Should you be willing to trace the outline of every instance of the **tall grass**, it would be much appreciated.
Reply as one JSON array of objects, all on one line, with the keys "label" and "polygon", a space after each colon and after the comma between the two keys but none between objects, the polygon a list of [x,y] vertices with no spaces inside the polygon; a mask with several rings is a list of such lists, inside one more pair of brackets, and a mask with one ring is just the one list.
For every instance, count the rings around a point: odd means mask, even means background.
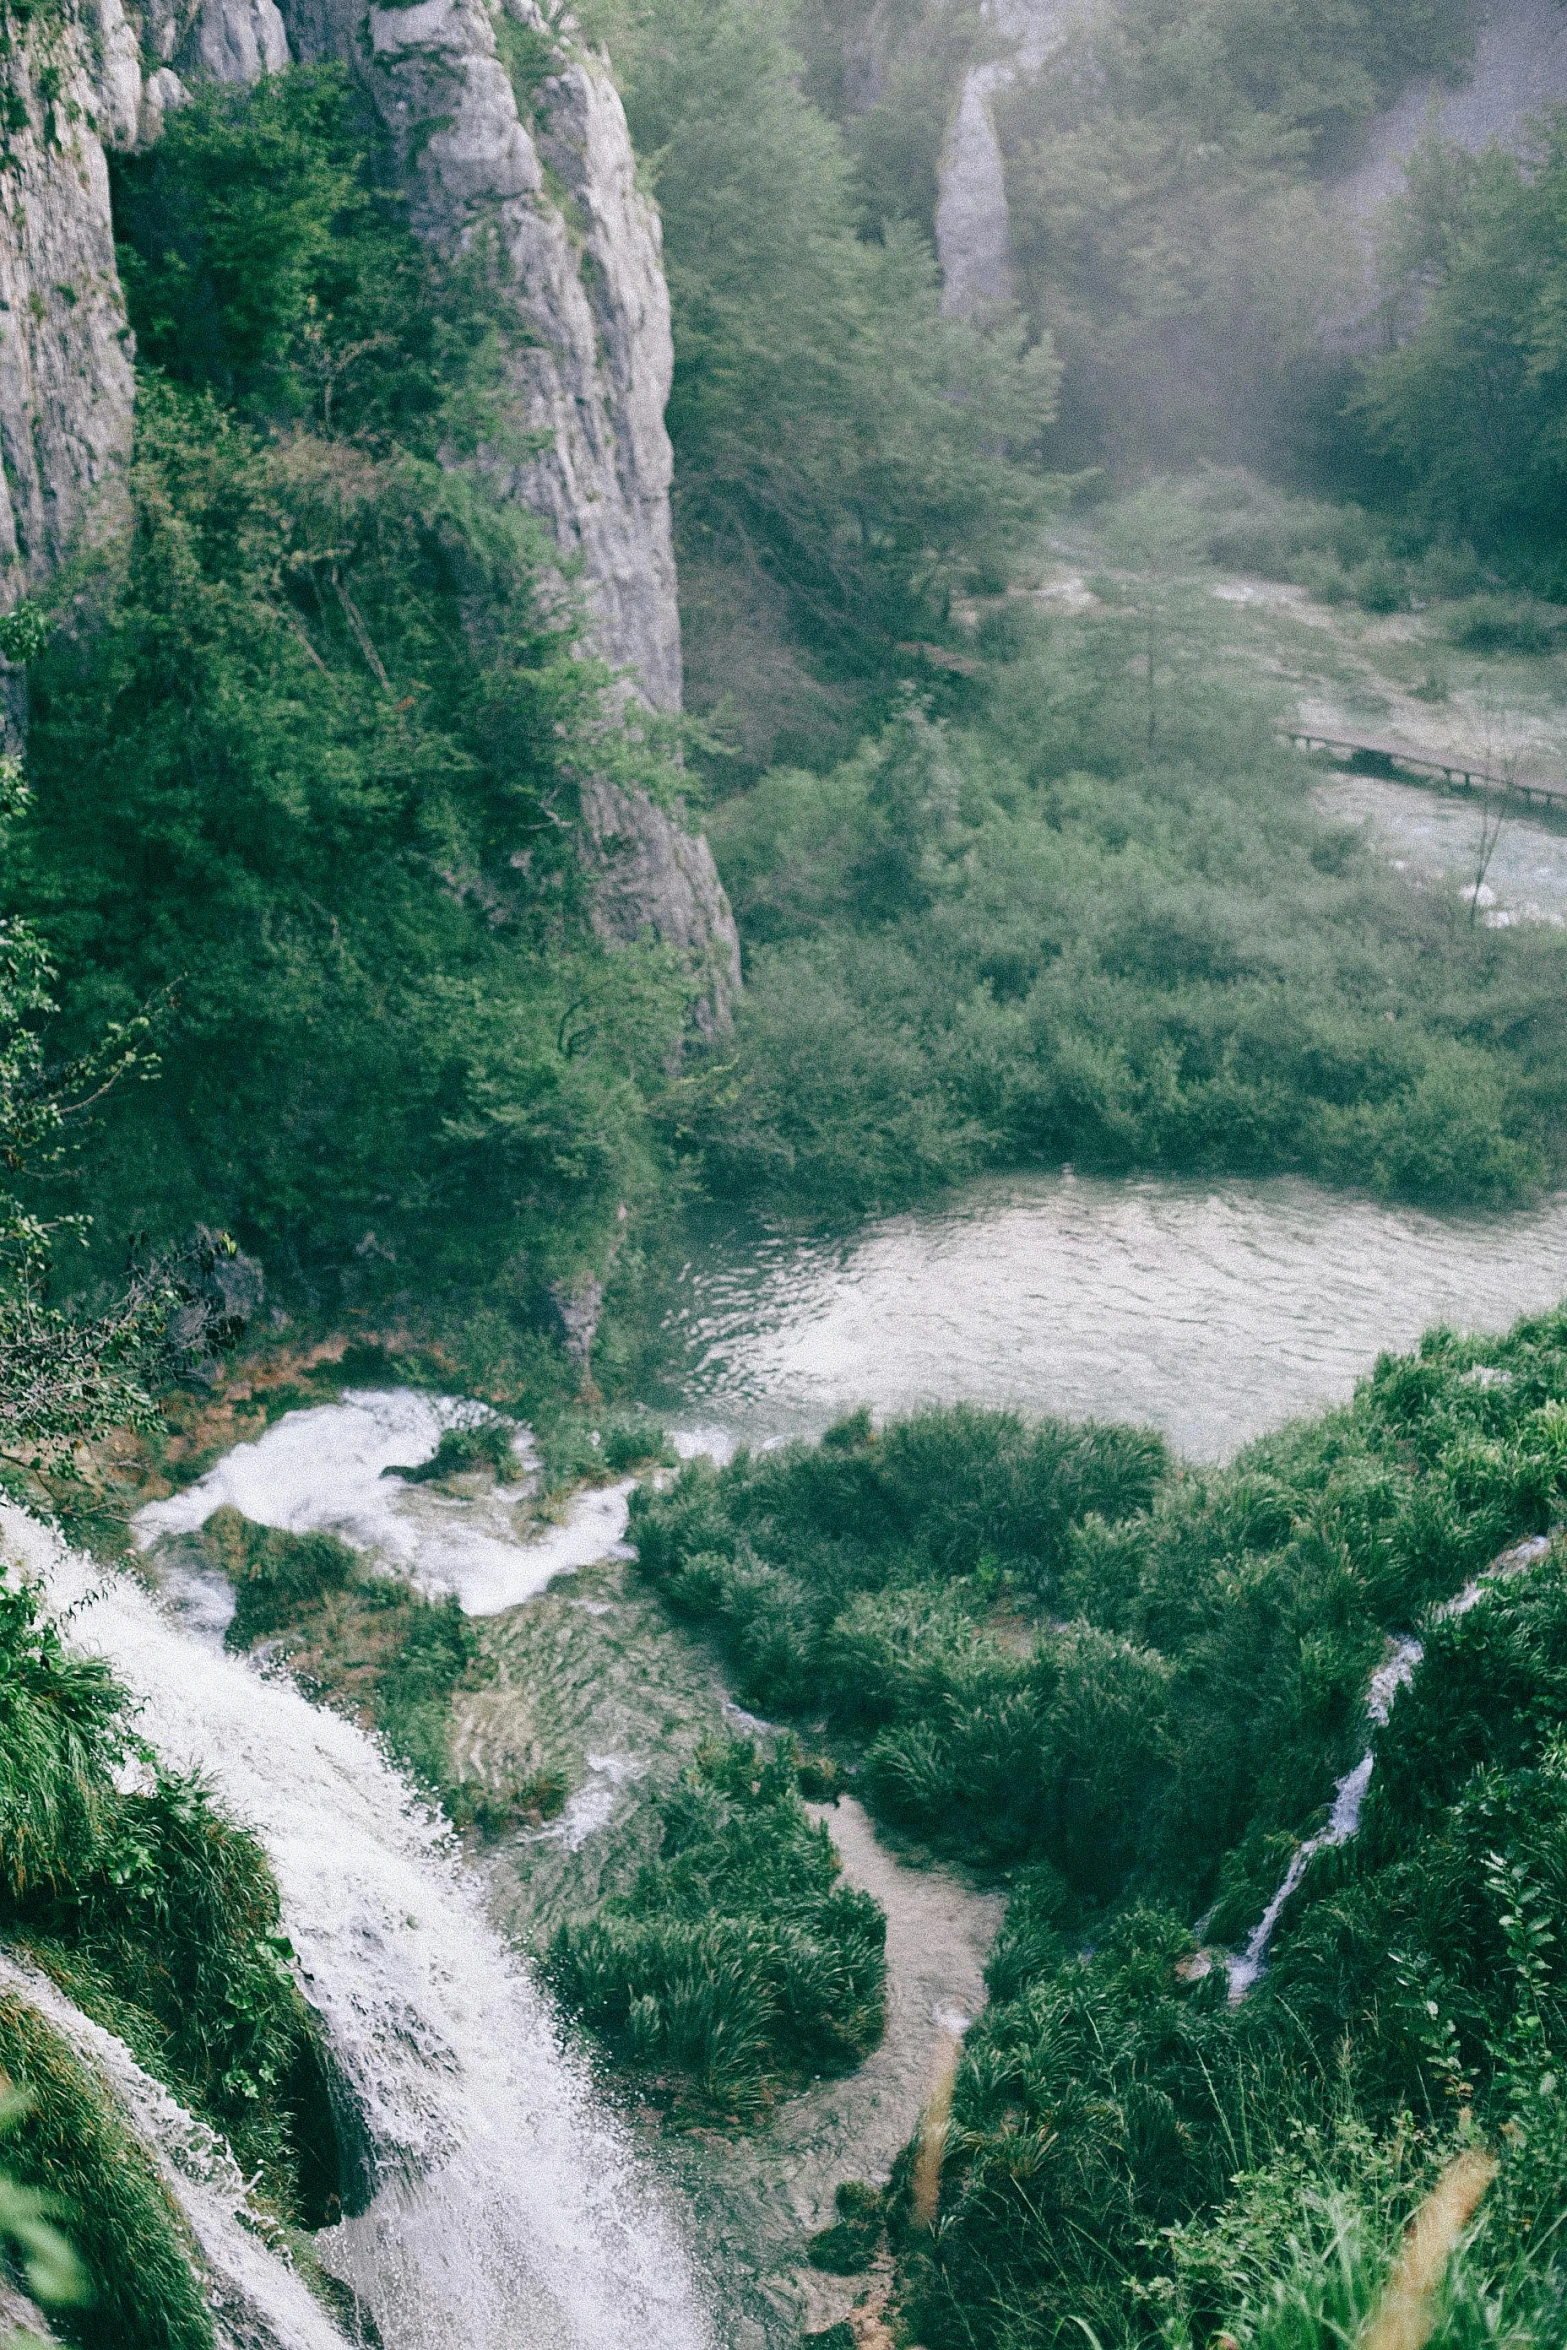
[{"label": "tall grass", "polygon": [[[664,1494],[639,1496],[633,1522],[645,1573],[716,1642],[752,1699],[812,1723],[825,1712],[838,1759],[881,1816],[930,1845],[1006,1869],[1013,1901],[990,1967],[991,2006],[969,2034],[956,2080],[936,2228],[900,2225],[907,2323],[929,2350],[1023,2350],[1095,2336],[1106,2350],[1160,2342],[1207,2350],[1222,2329],[1249,2350],[1318,2350],[1355,2340],[1435,2170],[1465,2144],[1488,2145],[1503,2165],[1473,2237],[1431,2305],[1440,2343],[1562,2338],[1553,2211],[1567,2201],[1567,2004],[1559,1959],[1567,1907],[1567,1557],[1560,1542],[1487,1586],[1461,1615],[1441,1607],[1502,1553],[1567,1517],[1567,1308],[1490,1339],[1432,1331],[1411,1355],[1383,1357],[1349,1404],[1261,1440],[1224,1471],[1183,1470],[1135,1431],[1028,1429],[1007,1414],[933,1413],[875,1432],[862,1414],[810,1447],[687,1469]],[[1317,1854],[1282,1919],[1268,1973],[1239,2009],[1194,1946],[1193,1916],[1220,1942],[1244,1936],[1369,1737],[1365,1689],[1392,1630],[1419,1632],[1425,1660],[1375,1736],[1376,1767],[1357,1840]]]},{"label": "tall grass", "polygon": [[[127,2040],[145,2067],[226,2136],[284,2213],[310,2217],[317,2197],[303,2182],[306,2168],[335,2179],[336,2156],[315,2028],[294,1976],[275,1883],[256,1839],[225,1817],[200,1780],[157,1769],[128,1727],[126,1698],[101,1662],[72,1656],[42,1613],[37,1592],[11,1574],[0,1587],[0,1934],[23,1944],[85,2010]],[[45,2065],[45,2082],[20,2141],[67,2125],[47,2109],[58,2069]]]},{"label": "tall grass", "polygon": [[875,2047],[884,2026],[885,1918],[871,1897],[838,1882],[840,1863],[826,1831],[808,1821],[798,1796],[792,1743],[765,1754],[752,1739],[710,1741],[663,1805],[662,1848],[627,1895],[610,1900],[592,1921],[561,1927],[549,1950],[546,1973],[557,1992],[653,2095],[679,2109],[743,2117],[764,2108],[786,2084],[848,2068]]}]

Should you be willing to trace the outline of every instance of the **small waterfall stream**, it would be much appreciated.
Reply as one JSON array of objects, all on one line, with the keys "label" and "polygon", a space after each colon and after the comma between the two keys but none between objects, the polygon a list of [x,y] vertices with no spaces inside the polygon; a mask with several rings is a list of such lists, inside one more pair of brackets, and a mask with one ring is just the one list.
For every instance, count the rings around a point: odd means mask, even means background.
[{"label": "small waterfall stream", "polygon": [[1022,74],[1035,75],[1061,44],[1074,17],[1081,13],[1081,0],[983,0],[982,19],[1013,51],[973,66],[967,74],[940,160],[935,232],[943,279],[942,307],[950,316],[971,317],[1012,299],[1014,291],[1004,164],[992,117],[993,101]]},{"label": "small waterfall stream", "polygon": [[[139,1726],[172,1766],[201,1768],[231,1812],[258,1832],[272,1860],[306,1989],[361,2112],[374,2157],[378,2188],[368,2209],[317,2238],[321,2260],[362,2298],[387,2350],[704,2350],[712,2339],[686,2252],[664,2201],[561,2040],[549,2006],[485,1920],[476,1887],[464,1881],[445,1837],[369,1739],[342,1718],[311,1706],[286,1677],[271,1678],[194,1640],[128,1575],[105,1575],[22,1511],[0,1509],[6,1550],[41,1581],[75,1644],[104,1655],[143,1703]],[[287,2350],[314,2350],[310,2333],[287,2334]]]},{"label": "small waterfall stream", "polygon": [[[1376,1752],[1371,1744],[1351,1771],[1336,1782],[1334,1802],[1326,1826],[1299,1845],[1284,1876],[1242,1952],[1226,1960],[1231,2004],[1238,2004],[1264,1972],[1271,1943],[1281,1916],[1316,1853],[1349,1842],[1359,1831],[1364,1802],[1373,1774]],[[1373,1731],[1387,1724],[1397,1692],[1411,1681],[1424,1653],[1421,1641],[1405,1634],[1391,1639],[1387,1656],[1374,1673],[1368,1688],[1366,1714]],[[1521,1571],[1548,1553],[1550,1537],[1531,1537],[1498,1557],[1488,1569],[1435,1611],[1438,1621],[1468,1613],[1492,1581]]]},{"label": "small waterfall stream", "polygon": [[9,1954],[0,1953],[0,1989],[22,1998],[108,2087],[157,2165],[163,2183],[199,2246],[219,2338],[242,2350],[342,2350],[342,2337],[292,2267],[265,2247],[248,2213],[246,2182],[227,2144],[187,2111],[139,2066],[124,2042],[86,2017],[48,1977]]}]

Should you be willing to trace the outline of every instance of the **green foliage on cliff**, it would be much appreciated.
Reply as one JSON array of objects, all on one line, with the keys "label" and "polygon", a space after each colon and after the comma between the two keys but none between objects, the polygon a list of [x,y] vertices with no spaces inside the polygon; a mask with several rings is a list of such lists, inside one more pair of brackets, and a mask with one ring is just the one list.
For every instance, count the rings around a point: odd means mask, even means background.
[{"label": "green foliage on cliff", "polygon": [[747,943],[748,994],[733,1047],[676,1096],[687,1133],[717,1188],[830,1215],[896,1205],[989,1164],[1301,1172],[1406,1198],[1465,1203],[1525,1196],[1559,1160],[1567,1101],[1559,1002],[1564,953],[1554,932],[1477,928],[1455,895],[1417,891],[1310,806],[1297,760],[1273,741],[1270,705],[1221,676],[1203,629],[1162,616],[1154,587],[1106,585],[1109,608],[1078,620],[1005,624],[1006,634],[963,722],[935,723],[911,697],[875,740],[827,776],[779,770],[715,810],[711,837]]},{"label": "green foliage on cliff", "polygon": [[871,2051],[883,2029],[885,1919],[871,1896],[836,1882],[840,1863],[825,1828],[809,1822],[797,1794],[791,1744],[764,1753],[752,1739],[710,1741],[662,1804],[662,1845],[627,1895],[612,1897],[589,1922],[562,1926],[549,1949],[545,1974],[557,1993],[652,2093],[684,2110],[748,2116],[803,2078],[846,2069]]},{"label": "green foliage on cliff", "polygon": [[341,68],[313,66],[266,78],[256,87],[206,83],[172,119],[157,144],[112,162],[120,266],[142,363],[268,423],[302,421],[337,439],[385,441],[429,457],[476,418],[497,382],[507,299],[482,239],[466,263],[449,269],[408,232],[404,203],[376,184],[367,129],[353,108]]},{"label": "green foliage on cliff", "polygon": [[[1558,1685],[1567,1663],[1567,1564],[1559,1543],[1525,1551],[1459,1615],[1438,1612],[1508,1548],[1553,1526],[1567,1504],[1567,1317],[1554,1313],[1492,1340],[1431,1333],[1414,1356],[1383,1359],[1348,1406],[1263,1439],[1224,1471],[1176,1470],[1136,1431],[1027,1429],[1002,1414],[935,1412],[872,1435],[862,1419],[808,1446],[687,1470],[667,1495],[638,1497],[633,1525],[644,1567],[677,1610],[714,1634],[744,1693],[779,1710],[824,1708],[881,1816],[933,1846],[1010,1864],[1013,1902],[990,1968],[991,2007],[969,2035],[958,2079],[937,2234],[899,2223],[909,2324],[935,2350],[1024,2350],[1082,2339],[1193,2350],[1225,2326],[1256,2349],[1330,2341],[1335,2292],[1356,2322],[1378,2291],[1404,2220],[1452,2146],[1476,2135],[1501,2146],[1505,2166],[1440,2344],[1523,2338],[1560,2291],[1563,2246],[1549,2220],[1567,2181],[1556,2081],[1567,2032],[1556,1953],[1567,1875]],[[1377,1757],[1360,1838],[1317,1854],[1282,1919],[1270,1969],[1239,2008],[1227,2005],[1222,1965],[1193,1973],[1195,1912],[1217,1942],[1239,1944],[1369,1738]],[[1427,1654],[1381,1730],[1367,1728],[1365,1690],[1389,1632],[1413,1627]],[[1477,2332],[1488,2301],[1523,2331]]]},{"label": "green foliage on cliff", "polygon": [[417,1253],[433,1283],[494,1275],[500,1304],[525,1319],[541,1283],[594,1257],[660,1173],[644,1110],[687,1009],[689,981],[653,946],[607,954],[592,934],[577,847],[578,792],[585,773],[661,782],[659,752],[604,709],[601,670],[572,656],[576,615],[541,589],[538,525],[436,455],[470,446],[480,417],[506,436],[491,393],[510,314],[483,252],[443,278],[377,187],[344,76],[326,69],[194,97],[155,150],[116,163],[116,201],[134,326],[159,365],[142,372],[127,528],[78,569],[50,644],[31,667],[34,804],[17,847],[23,904],[61,964],[69,1033],[156,1007],[164,1081],[111,1102],[89,1174],[105,1255],[134,1231],[160,1238],[200,1221],[223,1223],[318,1295]]}]

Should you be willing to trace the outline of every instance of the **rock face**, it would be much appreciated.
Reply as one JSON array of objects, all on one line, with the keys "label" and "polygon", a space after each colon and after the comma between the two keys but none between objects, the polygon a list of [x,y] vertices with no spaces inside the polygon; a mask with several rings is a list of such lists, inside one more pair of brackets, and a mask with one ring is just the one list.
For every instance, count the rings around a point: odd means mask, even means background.
[{"label": "rock face", "polygon": [[95,20],[75,18],[35,31],[4,63],[10,116],[19,125],[0,134],[0,452],[0,571],[8,589],[5,602],[51,575],[75,542],[89,514],[111,485],[129,434],[133,388],[113,246],[104,140],[134,138],[142,83],[136,38],[116,0],[102,0]]},{"label": "rock face", "polygon": [[1340,186],[1351,213],[1363,221],[1401,187],[1404,163],[1429,124],[1473,152],[1492,140],[1511,144],[1534,114],[1567,98],[1567,13],[1557,0],[1492,0],[1481,14],[1472,71],[1458,88],[1417,81],[1371,127],[1362,161]]},{"label": "rock face", "polygon": [[943,280],[943,307],[949,315],[978,318],[1011,300],[1014,293],[1004,165],[992,118],[993,101],[1020,75],[1034,76],[1060,46],[1082,10],[1081,0],[984,0],[982,14],[1001,52],[968,72],[941,159],[935,229]]},{"label": "rock face", "polygon": [[[116,481],[130,442],[134,383],[114,256],[104,149],[153,140],[195,77],[247,82],[296,60],[344,59],[370,95],[398,158],[415,230],[452,255],[483,233],[501,240],[525,325],[511,362],[513,443],[523,452],[488,459],[492,488],[542,517],[585,598],[590,642],[655,709],[679,709],[682,667],[669,508],[671,453],[663,419],[673,360],[657,215],[638,189],[624,113],[604,61],[566,48],[529,0],[419,0],[412,8],[366,8],[361,0],[216,0],[147,0],[134,25],[119,0],[72,0],[2,65],[20,127],[0,135],[0,606],[49,577],[84,530],[113,525]],[[723,1025],[738,989],[738,950],[732,918],[708,850],[651,803],[604,786],[587,795],[588,853],[600,880],[600,930],[614,940],[651,933],[677,946],[705,975],[704,1022]]]},{"label": "rock face", "polygon": [[733,919],[706,838],[686,831],[641,794],[629,794],[604,779],[594,779],[583,792],[584,813],[601,862],[595,898],[595,921],[601,935],[612,943],[632,943],[648,929],[663,943],[675,947],[704,983],[694,1012],[699,1031],[709,1038],[727,1025],[741,986],[739,943]]},{"label": "rock face", "polygon": [[[354,66],[389,133],[410,198],[412,225],[445,252],[456,253],[486,230],[498,236],[512,265],[529,343],[511,361],[516,426],[539,444],[533,455],[491,468],[496,487],[547,518],[564,555],[580,558],[598,650],[633,676],[656,708],[677,709],[680,701],[680,647],[668,498],[672,461],[663,416],[673,366],[657,215],[638,191],[623,109],[603,63],[560,51],[530,0],[513,0],[493,14],[483,0],[421,0],[411,7],[365,9],[355,0],[287,0],[288,31],[301,60],[338,57]],[[523,102],[502,57],[510,54]]]},{"label": "rock face", "polygon": [[[348,61],[370,95],[398,158],[415,229],[450,255],[493,233],[508,258],[528,340],[509,359],[514,426],[529,455],[487,459],[492,487],[545,519],[564,557],[580,566],[593,645],[655,709],[673,712],[681,705],[681,651],[669,504],[672,456],[663,418],[674,364],[657,214],[636,186],[634,157],[621,103],[603,59],[569,51],[530,0],[419,0],[411,7],[365,9],[359,0],[285,0],[289,35],[299,58]],[[709,849],[647,799],[597,782],[583,803],[602,935],[621,942],[649,933],[677,949],[705,981],[697,1020],[708,1034],[728,1023],[740,985],[738,937]]]}]

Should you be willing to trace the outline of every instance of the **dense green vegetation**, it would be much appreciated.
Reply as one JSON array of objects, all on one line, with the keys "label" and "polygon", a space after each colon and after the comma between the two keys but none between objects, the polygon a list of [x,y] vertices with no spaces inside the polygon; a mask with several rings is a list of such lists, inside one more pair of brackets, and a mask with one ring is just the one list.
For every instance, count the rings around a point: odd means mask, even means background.
[{"label": "dense green vegetation", "polygon": [[[643,1566],[675,1609],[713,1634],[743,1693],[783,1714],[823,1711],[865,1794],[889,1826],[1012,1872],[1008,1926],[990,1964],[991,2007],[969,2038],[959,2074],[939,2229],[903,2228],[904,2285],[917,2338],[946,2350],[1068,2342],[1204,2344],[1224,2325],[1248,2346],[1338,2340],[1319,2305],[1374,2295],[1404,2219],[1446,2154],[1469,2135],[1501,2145],[1504,2166],[1441,2343],[1523,2338],[1562,2289],[1556,2215],[1567,2170],[1555,2076],[1565,2028],[1553,1941],[1566,1862],[1559,1748],[1567,1579],[1559,1546],[1496,1582],[1462,1615],[1437,1612],[1509,1545],[1552,1526],[1567,1494],[1567,1318],[1555,1313],[1495,1341],[1432,1333],[1415,1356],[1383,1359],[1349,1406],[1259,1441],[1225,1471],[1179,1470],[1143,1432],[1042,1425],[971,1410],[932,1411],[873,1435],[862,1417],[811,1446],[688,1467],[668,1494],[638,1496],[634,1524]],[[1317,1857],[1283,1920],[1272,1967],[1241,2007],[1226,2005],[1223,1970],[1193,1971],[1195,1913],[1219,1942],[1240,1942],[1366,1739],[1365,1690],[1390,1630],[1416,1627],[1426,1658],[1381,1731],[1362,1835]],[[1508,2323],[1497,2336],[1477,2332],[1498,2297]]]},{"label": "dense green vegetation", "polygon": [[1411,485],[1413,507],[1428,532],[1451,539],[1470,538],[1494,557],[1521,566],[1549,594],[1567,588],[1558,528],[1567,474],[1567,109],[1549,114],[1521,156],[1494,149],[1475,157],[1434,139],[1419,149],[1383,229],[1382,275],[1396,345],[1367,368],[1356,404],[1372,441],[1399,463]]},{"label": "dense green vegetation", "polygon": [[802,2079],[848,2068],[874,2048],[883,2028],[885,1918],[871,1896],[836,1881],[841,1864],[825,1829],[808,1821],[797,1790],[794,1753],[788,1744],[763,1754],[749,1738],[709,1742],[661,1803],[663,1843],[626,1895],[612,1896],[591,1920],[561,1927],[546,1956],[545,1973],[553,1988],[647,2090],[681,2109],[747,2116]]},{"label": "dense green vegetation", "polygon": [[427,1788],[455,1803],[458,1797],[447,1760],[446,1735],[450,1696],[475,1658],[475,1636],[455,1598],[433,1603],[402,1578],[373,1570],[350,1546],[327,1532],[296,1534],[254,1523],[226,1504],[209,1517],[199,1538],[205,1554],[234,1584],[237,1605],[225,1636],[228,1646],[245,1653],[264,1640],[272,1654],[284,1654],[301,1683],[382,1735],[391,1751]]},{"label": "dense green vegetation", "polygon": [[[128,1700],[101,1661],[71,1654],[15,1570],[0,1587],[0,1928],[7,1942],[51,1975],[83,2010],[125,2040],[141,2063],[230,2141],[280,2217],[320,2224],[337,2193],[337,2149],[315,2024],[298,1990],[280,1923],[277,1889],[256,1839],[227,1820],[198,1780],[162,1770],[128,1725]],[[22,2186],[45,2191],[86,2272],[87,2298],[55,2319],[67,2338],[91,2346],[189,2350],[212,2339],[209,2320],[163,2188],[102,2091],[20,1998],[8,1994],[0,2014],[0,2068],[32,2096],[5,2139],[6,2162]]]},{"label": "dense green vegetation", "polygon": [[798,85],[784,18],[737,1],[647,0],[616,27],[615,53],[638,152],[655,159],[677,360],[668,423],[675,450],[677,543],[693,700],[725,710],[747,764],[819,755],[825,742],[849,747],[857,719],[897,682],[899,641],[939,628],[954,582],[977,560],[993,568],[1042,510],[1049,489],[1039,461],[1055,398],[1056,366],[1047,341],[1025,351],[1017,332],[982,334],[940,314],[937,273],[928,239],[910,219],[865,238],[852,157],[841,133]]},{"label": "dense green vegetation", "polygon": [[711,1181],[732,1194],[830,1214],[889,1205],[984,1166],[1029,1164],[1301,1172],[1423,1200],[1500,1200],[1525,1194],[1560,1160],[1567,1082],[1558,1017],[1563,951],[1552,933],[1479,929],[1455,895],[1412,891],[1355,832],[1320,819],[1301,787],[1299,761],[1272,740],[1270,698],[1215,670],[1212,630],[1164,610],[1154,583],[1124,576],[1102,582],[1103,608],[1076,618],[993,621],[1000,644],[964,715],[938,722],[910,698],[873,740],[828,775],[779,770],[715,811],[711,835],[746,938],[750,990],[733,1048],[681,1093],[681,1112]]},{"label": "dense green vegetation", "polygon": [[572,656],[573,614],[540,605],[537,525],[488,498],[460,460],[480,431],[506,439],[494,381],[513,322],[485,249],[441,273],[375,183],[345,76],[323,69],[197,96],[154,150],[116,162],[116,204],[131,312],[144,352],[127,532],[79,572],[31,677],[33,807],[19,847],[20,900],[59,960],[68,1021],[86,1032],[154,1007],[164,1080],[115,1098],[91,1170],[105,1252],[136,1230],[160,1239],[200,1220],[229,1227],[312,1298],[396,1279],[388,1268],[412,1248],[430,1281],[487,1279],[492,1309],[525,1327],[547,1282],[605,1257],[620,1205],[645,1199],[658,1174],[643,1099],[680,1028],[692,983],[652,946],[606,955],[588,924],[574,820],[584,767],[660,785],[659,752],[600,710],[601,670]]},{"label": "dense green vegetation", "polygon": [[51,2332],[88,2350],[120,2350],[123,2344],[147,2350],[212,2350],[214,2329],[190,2266],[184,2242],[153,2165],[88,2071],[22,2000],[0,1997],[0,2064],[27,2102],[21,2122],[7,2137],[7,2161],[28,2184],[10,2191],[36,2199],[54,2220],[68,2226],[75,2275],[59,2279],[75,2289],[49,2292]]}]

